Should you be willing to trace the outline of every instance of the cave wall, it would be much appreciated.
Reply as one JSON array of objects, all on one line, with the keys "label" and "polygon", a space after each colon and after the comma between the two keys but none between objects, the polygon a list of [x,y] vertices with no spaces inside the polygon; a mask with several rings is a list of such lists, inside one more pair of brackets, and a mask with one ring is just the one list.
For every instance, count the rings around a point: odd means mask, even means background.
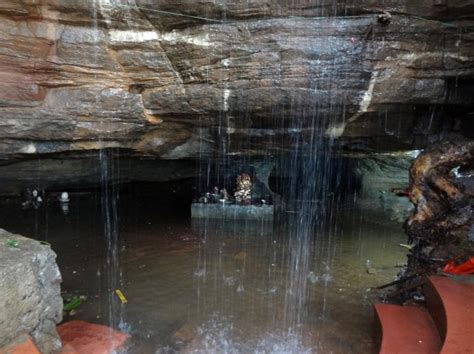
[{"label": "cave wall", "polygon": [[[99,154],[81,154],[77,156],[68,156],[54,157],[42,156],[34,159],[22,160],[0,166],[0,196],[20,195],[26,188],[52,191],[89,189],[90,188],[98,188],[101,184],[101,179],[104,174]],[[107,174],[110,183],[129,183],[133,182],[144,183],[164,183],[194,179],[198,173],[195,162],[188,160],[167,160],[139,159],[132,157],[122,156],[114,150],[108,152]]]},{"label": "cave wall", "polygon": [[[473,7],[470,1],[424,1],[392,0],[380,5],[378,1],[254,0],[223,1],[159,0],[5,0],[0,3],[0,160],[2,165],[43,156],[84,156],[101,148],[116,148],[133,157],[171,160],[210,157],[217,155],[268,156],[290,148],[295,129],[303,135],[318,131],[348,150],[393,150],[423,147],[430,139],[450,130],[459,130],[472,119],[474,58]],[[378,20],[385,9],[392,14],[389,23]]]},{"label": "cave wall", "polygon": [[375,153],[363,155],[356,159],[356,166],[354,172],[360,182],[360,187],[353,199],[354,203],[358,210],[363,210],[372,222],[383,223],[397,222],[401,224],[404,222],[413,208],[412,204],[404,193],[408,189],[409,181],[409,170],[411,165],[416,157],[420,152],[415,150],[410,152]]}]

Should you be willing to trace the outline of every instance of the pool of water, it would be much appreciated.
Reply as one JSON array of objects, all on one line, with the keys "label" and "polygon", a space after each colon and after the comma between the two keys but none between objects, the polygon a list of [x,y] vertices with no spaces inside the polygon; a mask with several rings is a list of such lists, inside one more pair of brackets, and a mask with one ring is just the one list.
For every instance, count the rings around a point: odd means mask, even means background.
[{"label": "pool of water", "polygon": [[[369,353],[374,351],[372,304],[379,294],[369,288],[392,281],[398,271],[397,264],[405,262],[405,251],[398,245],[407,241],[400,223],[371,223],[363,213],[351,208],[339,212],[324,230],[316,231],[308,244],[308,262],[299,282],[293,281],[294,270],[290,265],[293,244],[285,223],[285,214],[272,223],[220,220],[191,220],[188,205],[174,206],[157,196],[121,195],[118,201],[119,267],[111,269],[129,303],[118,305],[119,312],[110,317],[110,302],[119,303],[109,282],[110,265],[107,261],[107,243],[104,239],[99,195],[93,193],[71,194],[70,212],[65,216],[54,198],[38,210],[22,210],[18,199],[3,200],[0,228],[49,242],[58,255],[58,262],[62,275],[64,296],[87,295],[87,301],[71,316],[65,314],[65,320],[80,319],[97,323],[111,324],[131,334],[125,353],[166,353],[170,352],[209,353]],[[376,269],[376,274],[367,274],[367,261]],[[291,303],[298,293],[298,306]]]}]

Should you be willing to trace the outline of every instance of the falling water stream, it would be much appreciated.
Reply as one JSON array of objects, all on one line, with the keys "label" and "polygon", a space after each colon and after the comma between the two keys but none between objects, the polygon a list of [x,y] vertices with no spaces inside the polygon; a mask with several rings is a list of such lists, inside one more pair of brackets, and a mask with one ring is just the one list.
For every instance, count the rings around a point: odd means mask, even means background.
[{"label": "falling water stream", "polygon": [[[51,207],[45,214],[29,214],[19,223],[14,213],[1,215],[0,226],[28,235],[31,225],[43,224],[45,232],[38,236],[59,248],[58,261],[64,277],[63,288],[71,292],[85,293],[89,296],[76,318],[105,324],[129,333],[131,337],[123,353],[168,353],[176,350],[191,353],[369,353],[373,348],[371,329],[371,302],[375,297],[368,288],[391,280],[397,271],[394,265],[404,260],[404,252],[395,248],[405,238],[398,224],[392,223],[382,228],[365,221],[367,217],[353,210],[349,197],[343,203],[335,185],[340,185],[342,171],[339,160],[333,158],[333,141],[325,136],[326,129],[339,123],[344,113],[330,95],[318,101],[315,94],[315,104],[311,112],[304,111],[296,101],[291,103],[291,116],[283,116],[277,103],[272,109],[274,121],[282,121],[277,129],[291,131],[290,148],[258,157],[273,163],[279,171],[288,171],[278,187],[283,191],[274,222],[255,222],[236,220],[189,220],[188,205],[173,208],[169,196],[131,188],[125,191],[117,185],[120,157],[117,150],[105,149],[107,136],[98,136],[100,183],[100,192],[87,197],[77,197],[73,215],[65,216]],[[253,162],[251,158],[230,156],[236,143],[231,133],[232,93],[222,72],[222,107],[215,132],[217,150],[210,156],[201,145],[196,169],[200,178],[194,183],[197,191],[204,192],[216,185],[222,186],[234,183],[229,173],[237,166],[250,166]],[[137,7],[133,1],[92,0],[92,21],[95,40],[99,46],[101,27],[101,6]],[[368,258],[380,269],[376,275],[367,275],[365,266]],[[238,142],[238,148],[251,150],[251,138]],[[123,305],[114,293],[119,288],[125,295],[129,302]],[[341,79],[328,77],[325,84],[332,90]],[[315,93],[318,83],[310,78]],[[94,51],[94,63],[98,60]]]},{"label": "falling water stream", "polygon": [[[120,290],[122,282],[122,276],[119,251],[120,250],[119,223],[117,208],[117,202],[119,197],[116,182],[119,178],[116,174],[116,169],[119,159],[115,159],[117,152],[113,149],[106,149],[104,143],[108,137],[99,132],[98,139],[98,144],[99,150],[98,155],[100,186],[100,200],[103,230],[103,234],[106,246],[106,252],[105,263],[97,268],[97,276],[101,285],[102,296],[107,297],[106,308],[101,309],[101,314],[107,318],[107,324],[113,328],[126,330],[125,313],[123,310],[123,305],[117,296],[116,291]],[[101,7],[103,0],[92,0],[92,19],[94,42],[93,59],[92,64],[98,68],[98,50],[100,43],[100,37],[99,19]],[[99,128],[100,132],[107,132],[104,128],[106,118],[99,118]],[[101,106],[96,97],[94,110]],[[95,74],[96,84],[100,84]]]},{"label": "falling water stream", "polygon": [[[328,304],[329,284],[334,277],[335,270],[333,266],[336,249],[335,236],[337,232],[332,213],[337,204],[329,196],[328,179],[338,178],[331,159],[332,141],[327,139],[322,132],[336,123],[337,118],[343,116],[343,112],[335,111],[332,107],[342,107],[329,96],[326,101],[319,101],[308,119],[307,111],[302,113],[296,102],[292,102],[292,117],[282,117],[282,127],[294,132],[290,151],[282,154],[278,162],[282,168],[291,171],[284,186],[283,202],[280,229],[271,231],[272,225],[253,225],[241,231],[248,237],[263,238],[259,241],[247,241],[256,248],[263,247],[261,256],[253,255],[254,250],[238,251],[239,246],[230,246],[240,263],[236,269],[228,269],[226,247],[235,243],[227,238],[227,231],[220,228],[221,224],[208,222],[198,226],[197,244],[195,268],[192,275],[192,282],[196,298],[195,309],[188,309],[190,315],[197,311],[198,322],[191,322],[195,328],[189,329],[197,339],[191,341],[191,351],[216,352],[314,352],[325,347],[324,336],[308,339],[308,324],[316,317],[322,324],[330,318]],[[99,156],[100,165],[102,214],[107,251],[106,277],[100,279],[107,282],[108,304],[108,324],[123,330],[131,330],[123,322],[125,310],[114,295],[114,290],[122,287],[119,248],[120,249],[117,203],[118,194],[114,186],[114,170],[113,151],[101,149]],[[216,145],[218,155],[200,160],[207,171],[205,186],[228,184],[226,169],[235,164],[245,165],[249,159],[229,159],[231,135],[227,134],[229,126],[229,102],[231,94],[227,84],[223,84],[223,109],[218,120]],[[241,321],[264,322],[260,325],[252,324],[252,331],[260,332],[256,337],[246,332],[239,338],[238,332],[243,330]],[[311,283],[318,283],[319,309],[311,303]],[[94,0],[94,31],[98,33],[98,6],[103,1]],[[266,311],[259,308],[267,298],[271,305]],[[212,184],[209,170],[214,161],[215,171]],[[252,257],[271,256],[270,263]],[[331,89],[338,89],[332,85],[334,78],[327,78]],[[258,284],[248,276],[263,280],[263,284]],[[170,291],[179,284],[171,283],[167,285]],[[320,115],[319,106],[330,112]],[[229,297],[222,295],[229,291],[236,291]],[[245,305],[241,303],[243,297],[250,297]],[[114,2],[107,1],[105,5],[114,7]],[[214,311],[210,311],[209,301],[213,302]],[[238,315],[240,311],[256,313]],[[159,297],[162,292],[149,295]],[[222,77],[222,82],[227,82],[228,77]],[[127,2],[126,7],[137,5]],[[309,130],[310,135],[300,133]],[[198,180],[198,188],[204,184]],[[255,293],[260,291],[262,299]],[[245,140],[239,147],[245,147]],[[311,87],[317,92],[318,86]]]}]

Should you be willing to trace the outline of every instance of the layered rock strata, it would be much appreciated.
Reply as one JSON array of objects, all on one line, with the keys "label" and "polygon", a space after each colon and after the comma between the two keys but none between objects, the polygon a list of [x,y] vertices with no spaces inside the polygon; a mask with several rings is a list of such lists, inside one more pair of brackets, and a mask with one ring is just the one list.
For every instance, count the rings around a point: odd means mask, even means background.
[{"label": "layered rock strata", "polygon": [[[379,8],[376,1],[315,1],[287,2],[270,0],[229,2],[225,1],[113,0],[76,1],[56,0],[7,0],[0,5],[0,157],[7,160],[64,152],[85,152],[106,147],[117,148],[142,157],[177,159],[211,156],[225,145],[224,154],[252,156],[280,152],[291,148],[292,134],[311,134],[314,130],[336,139],[347,148],[396,149],[424,145],[428,137],[435,136],[445,129],[461,129],[473,107],[472,89],[474,72],[473,9],[469,1],[444,2],[394,0]],[[391,10],[390,22],[380,22],[378,16]]]}]

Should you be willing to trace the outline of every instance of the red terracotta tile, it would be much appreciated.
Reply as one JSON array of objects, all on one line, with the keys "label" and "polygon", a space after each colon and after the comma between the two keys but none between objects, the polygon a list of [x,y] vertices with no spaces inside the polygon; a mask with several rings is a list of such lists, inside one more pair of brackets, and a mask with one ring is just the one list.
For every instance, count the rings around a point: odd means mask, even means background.
[{"label": "red terracotta tile", "polygon": [[106,326],[94,324],[83,321],[69,321],[57,327],[58,331],[64,346],[63,354],[69,353],[82,354],[108,354],[121,347],[125,342],[129,335],[116,331]]},{"label": "red terracotta tile", "polygon": [[0,354],[41,354],[37,348],[34,344],[30,336],[28,335],[22,335],[17,339],[4,348],[0,348]]},{"label": "red terracotta tile", "polygon": [[376,304],[375,309],[381,334],[380,354],[438,354],[441,346],[441,341],[435,325],[428,312],[421,308],[410,306],[401,306],[382,304]]},{"label": "red terracotta tile", "polygon": [[431,314],[437,326],[443,342],[441,350],[441,354],[474,354],[474,284],[459,282],[452,280],[451,278],[439,276],[431,276],[425,289],[427,304]]}]

